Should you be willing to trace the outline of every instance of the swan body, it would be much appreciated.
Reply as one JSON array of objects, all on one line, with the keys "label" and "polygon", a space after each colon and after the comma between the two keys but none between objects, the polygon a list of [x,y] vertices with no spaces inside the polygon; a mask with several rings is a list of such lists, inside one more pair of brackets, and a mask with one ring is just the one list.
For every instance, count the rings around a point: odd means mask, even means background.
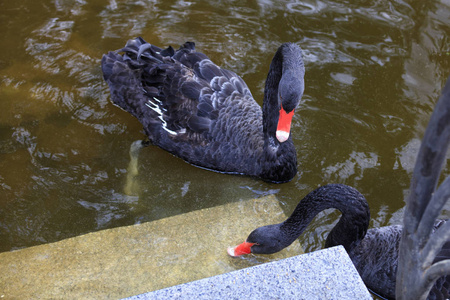
[{"label": "swan body", "polygon": [[194,165],[219,172],[254,176],[270,182],[285,182],[291,180],[297,172],[297,161],[296,154],[290,133],[290,126],[293,114],[302,97],[304,89],[304,66],[300,47],[292,43],[282,44],[275,54],[267,77],[262,108],[257,104],[245,82],[233,72],[218,67],[204,54],[196,51],[194,43],[188,42],[175,51],[172,47],[162,49],[148,43],[140,37],[127,42],[126,46],[116,52],[110,52],[102,57],[102,68],[104,79],[109,85],[112,102],[133,115],[142,123],[150,142]]},{"label": "swan body", "polygon": [[[254,230],[248,237],[245,242],[235,247],[227,249],[230,256],[237,256],[250,253],[261,254],[269,254],[277,252],[288,246],[299,237],[317,214],[325,209],[334,208],[340,210],[342,215],[339,221],[329,234],[326,240],[325,247],[343,245],[367,287],[377,294],[387,298],[395,299],[395,289],[399,247],[402,231],[402,226],[398,225],[375,228],[368,230],[370,218],[369,206],[363,195],[353,188],[342,184],[329,184],[313,191],[302,199],[290,217],[282,223],[260,227]],[[437,299],[448,294],[450,290],[450,276],[441,277],[431,291],[428,299]],[[450,242],[446,242],[435,260],[442,260],[450,257]],[[433,232],[447,221],[439,220],[435,224]]]}]

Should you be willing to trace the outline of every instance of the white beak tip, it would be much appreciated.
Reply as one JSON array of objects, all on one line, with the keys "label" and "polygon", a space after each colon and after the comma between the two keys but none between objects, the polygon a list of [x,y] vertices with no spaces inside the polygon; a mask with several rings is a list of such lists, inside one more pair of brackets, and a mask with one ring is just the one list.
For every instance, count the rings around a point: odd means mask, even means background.
[{"label": "white beak tip", "polygon": [[227,252],[230,256],[235,257],[235,247],[228,247]]},{"label": "white beak tip", "polygon": [[276,132],[276,136],[277,140],[281,143],[285,142],[289,137],[289,132],[278,130]]}]

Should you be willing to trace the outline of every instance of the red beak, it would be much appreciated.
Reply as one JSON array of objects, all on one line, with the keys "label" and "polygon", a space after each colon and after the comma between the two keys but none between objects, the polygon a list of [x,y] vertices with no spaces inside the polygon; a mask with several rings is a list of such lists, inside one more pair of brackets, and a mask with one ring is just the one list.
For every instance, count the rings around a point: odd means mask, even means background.
[{"label": "red beak", "polygon": [[291,124],[294,113],[294,109],[289,113],[286,112],[281,105],[281,108],[279,112],[279,117],[276,134],[277,140],[281,143],[286,141],[289,137]]},{"label": "red beak", "polygon": [[231,256],[235,257],[240,256],[246,254],[250,254],[251,252],[251,247],[256,243],[253,243],[245,242],[235,247],[229,247],[227,250],[228,254]]}]

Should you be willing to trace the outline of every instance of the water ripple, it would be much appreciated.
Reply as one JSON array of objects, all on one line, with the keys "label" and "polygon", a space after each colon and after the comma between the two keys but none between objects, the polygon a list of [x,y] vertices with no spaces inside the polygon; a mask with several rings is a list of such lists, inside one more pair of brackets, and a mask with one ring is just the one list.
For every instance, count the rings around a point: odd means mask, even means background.
[{"label": "water ripple", "polygon": [[[294,208],[301,194],[327,182],[340,182],[354,185],[366,195],[376,191],[388,207],[370,199],[377,225],[382,225],[402,204],[402,192],[409,183],[417,139],[422,133],[443,82],[448,75],[448,45],[450,8],[446,3],[401,0],[354,2],[346,0],[259,1],[115,0],[102,1],[70,0],[22,1],[3,1],[0,16],[6,23],[0,58],[0,184],[2,216],[0,220],[2,251],[52,241],[98,229],[131,224],[275,192],[285,208]],[[197,48],[223,67],[234,71],[244,78],[256,99],[262,99],[265,79],[273,54],[282,42],[296,42],[303,48],[306,67],[305,103],[297,110],[293,125],[293,138],[298,153],[299,175],[290,183],[276,186],[246,178],[221,175],[197,169],[154,147],[146,148],[140,157],[140,195],[131,199],[123,196],[122,189],[127,168],[129,146],[134,140],[143,138],[142,127],[136,119],[111,105],[108,87],[102,79],[99,61],[105,52],[122,48],[127,39],[140,36],[161,47],[178,46],[188,40],[196,42]],[[305,241],[307,250],[320,248],[323,237],[340,215],[333,213],[323,213]]]}]

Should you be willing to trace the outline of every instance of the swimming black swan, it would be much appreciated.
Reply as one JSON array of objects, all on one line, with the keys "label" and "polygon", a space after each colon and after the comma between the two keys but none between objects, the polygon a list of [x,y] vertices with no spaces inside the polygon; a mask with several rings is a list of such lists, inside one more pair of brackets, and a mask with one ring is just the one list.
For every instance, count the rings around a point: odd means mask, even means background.
[{"label": "swimming black swan", "polygon": [[[251,253],[260,254],[271,254],[279,251],[288,246],[298,238],[317,214],[325,209],[333,208],[340,210],[342,215],[339,221],[329,234],[326,240],[325,247],[330,247],[340,245],[344,246],[367,287],[381,296],[389,298],[395,298],[395,289],[399,242],[401,237],[402,226],[398,225],[378,228],[368,230],[370,218],[369,206],[364,196],[352,187],[340,184],[330,184],[321,187],[311,192],[302,199],[290,217],[281,223],[260,227],[251,232],[245,242],[237,246],[228,249],[229,256],[238,256]],[[449,259],[450,242],[448,242],[441,251],[442,255]],[[447,222],[440,220],[435,223],[433,231]],[[440,295],[443,293],[435,287],[431,293]],[[450,284],[450,276],[447,276],[446,283]]]},{"label": "swimming black swan", "polygon": [[429,122],[420,148],[411,182],[410,193],[407,199],[404,217],[404,226],[397,225],[367,230],[370,218],[369,207],[364,197],[354,188],[339,184],[326,185],[315,190],[302,199],[290,217],[282,223],[260,227],[252,232],[244,243],[228,249],[228,253],[232,256],[254,253],[268,254],[277,252],[288,246],[300,235],[319,212],[328,208],[335,208],[341,211],[342,215],[338,223],[331,231],[326,240],[325,247],[343,245],[368,288],[382,297],[404,299],[450,299],[450,221],[437,219],[441,210],[450,197],[450,175],[437,187],[441,171],[446,159],[446,155],[450,142],[450,76],[442,90],[442,95],[437,103]]},{"label": "swimming black swan", "polygon": [[143,125],[150,142],[196,166],[225,173],[248,175],[258,177],[270,182],[286,182],[292,179],[297,172],[297,162],[296,153],[290,134],[290,126],[294,111],[302,97],[304,89],[304,67],[301,48],[293,43],[282,44],[276,52],[270,66],[265,86],[263,105],[262,109],[254,100],[245,82],[233,72],[218,67],[203,53],[196,52],[194,43],[188,42],[175,51],[171,46],[164,50],[148,43],[141,38],[137,38],[128,41],[125,47],[115,52],[110,52],[102,57],[102,69],[104,78],[109,86],[112,100],[115,104],[134,115]]}]

